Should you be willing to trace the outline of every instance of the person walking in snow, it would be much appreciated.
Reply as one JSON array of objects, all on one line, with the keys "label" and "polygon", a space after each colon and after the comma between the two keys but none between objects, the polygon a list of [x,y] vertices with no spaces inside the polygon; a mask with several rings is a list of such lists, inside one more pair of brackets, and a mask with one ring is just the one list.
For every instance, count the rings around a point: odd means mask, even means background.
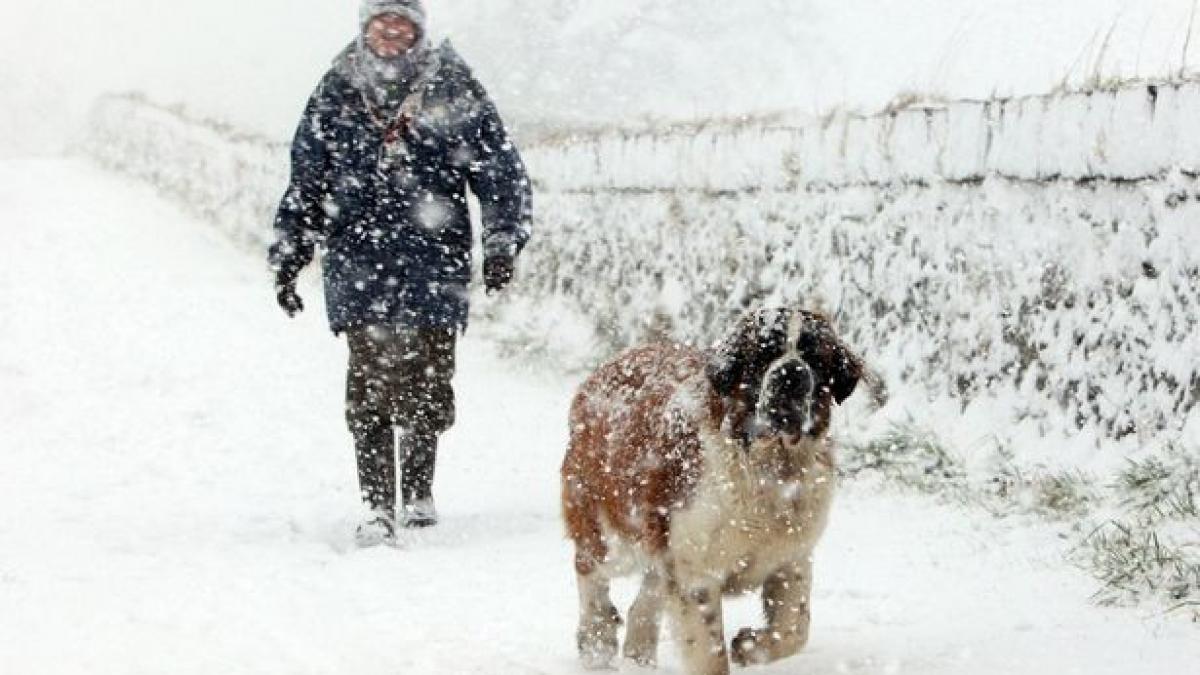
[{"label": "person walking in snow", "polygon": [[421,527],[437,524],[432,489],[439,436],[453,424],[456,337],[466,328],[473,237],[465,190],[473,191],[481,204],[484,284],[489,294],[502,290],[513,279],[514,262],[531,235],[531,189],[524,165],[492,101],[448,41],[432,48],[428,36],[425,10],[420,0],[363,0],[360,11],[360,34],[335,60],[309,100],[293,142],[291,179],[274,222],[276,237],[269,253],[278,304],[292,317],[305,307],[296,290],[296,278],[321,246],[326,307],[330,329],[347,337],[349,353],[345,414],[356,452],[360,490],[370,513],[355,533],[360,546],[393,541],[396,526]]}]

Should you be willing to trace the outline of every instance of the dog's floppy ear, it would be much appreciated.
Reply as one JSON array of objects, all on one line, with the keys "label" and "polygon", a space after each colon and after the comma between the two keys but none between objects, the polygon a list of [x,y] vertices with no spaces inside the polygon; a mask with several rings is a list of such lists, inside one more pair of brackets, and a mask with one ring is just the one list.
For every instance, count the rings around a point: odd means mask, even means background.
[{"label": "dog's floppy ear", "polygon": [[717,393],[724,397],[732,396],[739,390],[751,384],[751,380],[762,374],[757,372],[761,365],[778,356],[782,351],[786,330],[786,312],[779,310],[759,310],[746,313],[728,334],[715,347],[706,368],[708,378]]},{"label": "dog's floppy ear", "polygon": [[837,337],[828,321],[823,315],[813,312],[803,312],[804,322],[801,332],[799,349],[810,365],[817,371],[818,387],[827,387],[837,403],[841,404],[852,394],[864,372],[863,362]]}]

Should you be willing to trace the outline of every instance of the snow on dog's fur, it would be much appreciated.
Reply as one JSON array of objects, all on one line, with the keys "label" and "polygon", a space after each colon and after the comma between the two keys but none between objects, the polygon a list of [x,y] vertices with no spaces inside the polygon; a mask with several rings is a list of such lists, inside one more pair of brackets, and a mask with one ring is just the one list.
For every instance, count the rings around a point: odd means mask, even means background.
[{"label": "snow on dog's fur", "polygon": [[[574,546],[581,614],[577,637],[581,659],[590,667],[606,667],[617,652],[620,615],[609,598],[609,580],[632,572],[643,574],[642,589],[629,611],[623,655],[642,664],[655,663],[662,606],[672,609],[688,673],[703,675],[727,674],[730,656],[738,664],[765,663],[790,656],[803,647],[808,638],[812,551],[825,525],[834,487],[834,458],[827,437],[832,408],[851,394],[862,374],[862,363],[834,334],[826,318],[812,312],[781,309],[749,312],[725,340],[708,353],[680,344],[659,343],[632,349],[599,368],[579,389],[570,412],[570,444],[562,469],[564,518]],[[761,589],[766,626],[740,629],[727,651],[722,620],[722,595]]]}]

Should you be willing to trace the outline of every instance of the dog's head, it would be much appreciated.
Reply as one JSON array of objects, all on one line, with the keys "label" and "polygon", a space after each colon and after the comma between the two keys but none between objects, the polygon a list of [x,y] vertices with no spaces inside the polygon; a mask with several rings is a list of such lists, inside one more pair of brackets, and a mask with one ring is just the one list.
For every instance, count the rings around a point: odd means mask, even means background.
[{"label": "dog's head", "polygon": [[842,402],[851,395],[863,372],[862,362],[837,337],[827,319],[819,313],[801,310],[770,309],[753,311],[744,316],[726,338],[717,345],[707,366],[707,375],[716,392],[733,403],[732,432],[747,441],[753,437],[776,436],[791,438],[823,436],[828,430],[833,404]]}]

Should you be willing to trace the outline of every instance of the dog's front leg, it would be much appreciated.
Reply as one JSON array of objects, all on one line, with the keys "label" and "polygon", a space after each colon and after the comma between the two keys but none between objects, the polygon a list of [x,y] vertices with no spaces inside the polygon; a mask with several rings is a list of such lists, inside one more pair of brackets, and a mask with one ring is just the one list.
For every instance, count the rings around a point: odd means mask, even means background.
[{"label": "dog's front leg", "polygon": [[625,658],[629,659],[642,666],[651,666],[656,663],[660,628],[660,617],[664,596],[662,575],[658,570],[652,569],[645,574],[640,591],[628,614],[628,623],[623,650]]},{"label": "dog's front leg", "polygon": [[580,617],[577,632],[577,648],[585,668],[591,670],[608,668],[611,660],[618,650],[618,627],[621,621],[618,611],[612,603],[610,597],[609,581],[599,570],[586,574],[577,574],[580,603]]},{"label": "dog's front leg", "polygon": [[805,646],[808,640],[810,621],[810,599],[812,579],[812,565],[810,557],[806,556],[802,559],[786,565],[771,575],[763,585],[762,598],[767,624],[765,629],[742,628],[732,642],[732,660],[739,665],[763,664],[792,656]]},{"label": "dog's front leg", "polygon": [[705,585],[701,586],[670,584],[670,593],[682,648],[686,672],[690,675],[729,675],[729,662],[725,647],[720,587]]}]

